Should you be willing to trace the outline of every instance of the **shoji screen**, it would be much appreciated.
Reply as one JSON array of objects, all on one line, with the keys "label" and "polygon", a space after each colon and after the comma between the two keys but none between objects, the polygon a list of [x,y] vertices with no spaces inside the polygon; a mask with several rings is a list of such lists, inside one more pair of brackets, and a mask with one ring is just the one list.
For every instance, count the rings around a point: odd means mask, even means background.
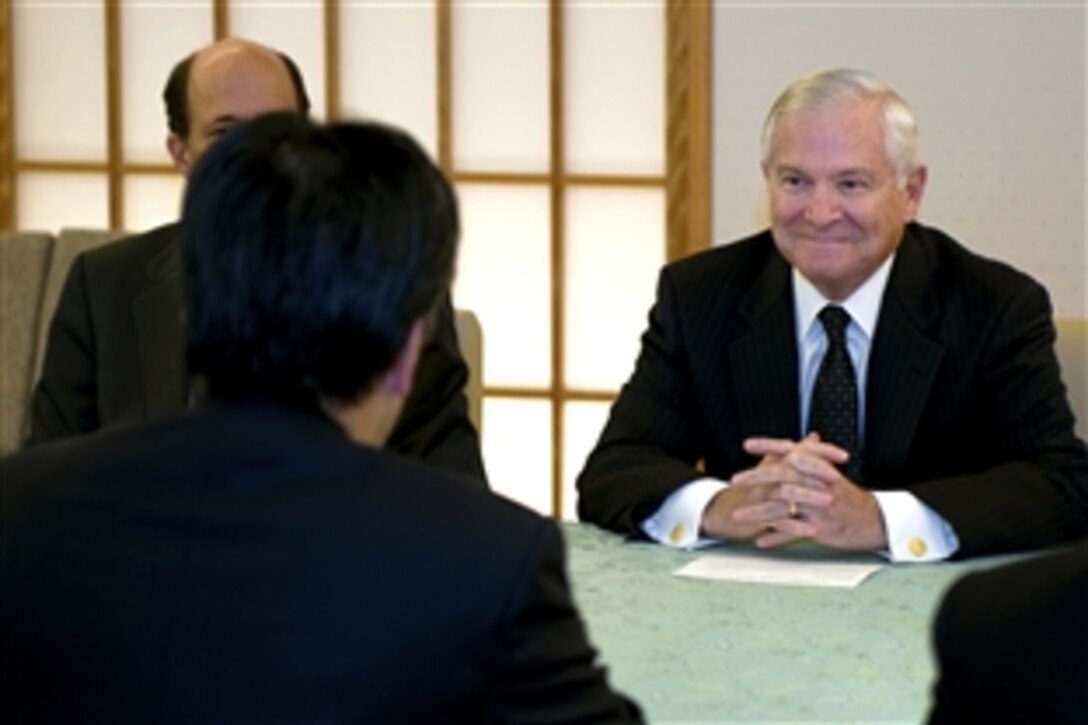
[{"label": "shoji screen", "polygon": [[457,185],[463,210],[463,240],[453,300],[481,317],[485,335],[483,452],[495,489],[550,514],[572,516],[574,477],[599,432],[610,402],[631,369],[661,263],[709,242],[709,6],[680,0],[403,0],[195,0],[164,2],[18,0],[0,11],[0,108],[0,149],[10,149],[11,166],[0,173],[0,226],[54,230],[64,226],[107,227],[137,231],[175,219],[183,183],[167,162],[161,88],[174,62],[217,37],[240,35],[276,46],[299,62],[318,118],[371,117],[406,127],[432,152]]}]

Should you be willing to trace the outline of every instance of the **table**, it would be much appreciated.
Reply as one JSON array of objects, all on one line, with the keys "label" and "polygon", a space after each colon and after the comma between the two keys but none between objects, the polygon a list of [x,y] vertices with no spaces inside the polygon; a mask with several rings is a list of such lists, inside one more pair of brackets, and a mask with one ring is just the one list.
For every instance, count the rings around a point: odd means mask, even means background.
[{"label": "table", "polygon": [[673,576],[675,570],[705,553],[674,550],[657,544],[631,541],[585,524],[564,523],[573,593],[614,685],[638,701],[651,722],[924,722],[935,670],[930,644],[930,624],[935,607],[948,584],[969,570],[1005,563],[1018,557],[989,557],[968,562],[886,566],[853,590],[699,580]]}]

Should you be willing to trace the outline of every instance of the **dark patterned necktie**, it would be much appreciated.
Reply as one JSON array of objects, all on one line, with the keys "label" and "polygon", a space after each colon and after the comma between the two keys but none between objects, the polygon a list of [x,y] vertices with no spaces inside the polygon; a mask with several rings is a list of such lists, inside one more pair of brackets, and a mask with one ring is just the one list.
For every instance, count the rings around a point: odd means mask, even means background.
[{"label": "dark patterned necktie", "polygon": [[811,400],[808,429],[819,433],[822,440],[832,443],[850,452],[852,458],[843,470],[851,480],[858,482],[860,471],[860,455],[858,443],[858,398],[855,371],[847,350],[845,332],[851,318],[845,310],[839,306],[829,305],[823,308],[818,315],[828,338],[828,346],[814,384]]}]

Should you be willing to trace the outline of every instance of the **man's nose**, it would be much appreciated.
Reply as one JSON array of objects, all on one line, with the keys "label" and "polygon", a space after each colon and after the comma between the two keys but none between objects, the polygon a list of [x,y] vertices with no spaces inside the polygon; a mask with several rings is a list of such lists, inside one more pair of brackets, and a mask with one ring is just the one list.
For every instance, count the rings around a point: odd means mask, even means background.
[{"label": "man's nose", "polygon": [[842,214],[838,197],[834,190],[829,188],[825,185],[818,184],[813,189],[807,201],[805,212],[805,216],[808,221],[817,225],[826,225],[839,220]]}]

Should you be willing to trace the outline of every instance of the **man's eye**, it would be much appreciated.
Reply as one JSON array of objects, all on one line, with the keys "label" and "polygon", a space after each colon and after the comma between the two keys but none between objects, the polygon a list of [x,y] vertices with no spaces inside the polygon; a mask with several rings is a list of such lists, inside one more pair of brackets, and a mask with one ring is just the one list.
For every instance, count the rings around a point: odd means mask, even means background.
[{"label": "man's eye", "polygon": [[780,183],[784,188],[791,189],[801,188],[804,184],[804,179],[798,175],[784,175],[780,177]]},{"label": "man's eye", "polygon": [[842,191],[849,193],[863,191],[869,188],[868,183],[862,179],[844,179],[839,182],[839,186]]}]

